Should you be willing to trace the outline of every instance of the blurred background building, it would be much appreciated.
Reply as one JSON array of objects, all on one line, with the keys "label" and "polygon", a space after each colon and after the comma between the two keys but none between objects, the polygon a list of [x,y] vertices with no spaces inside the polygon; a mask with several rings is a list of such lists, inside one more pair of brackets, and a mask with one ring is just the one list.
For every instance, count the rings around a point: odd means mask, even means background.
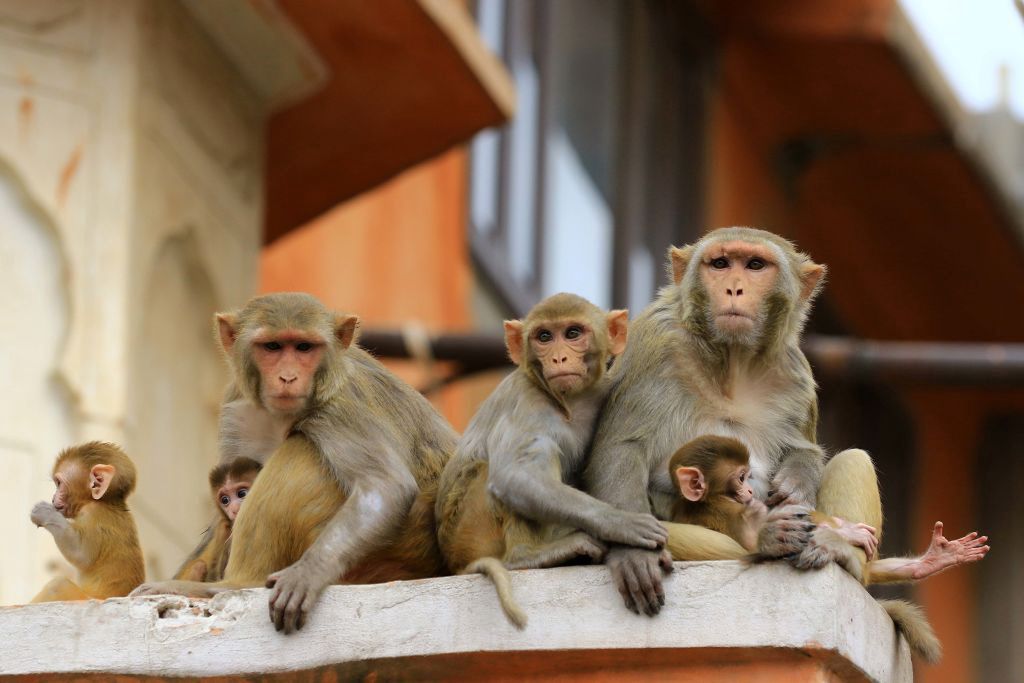
[{"label": "blurred background building", "polygon": [[1024,19],[1009,0],[973,4],[922,0],[788,0],[513,0],[241,1],[0,0],[0,362],[9,390],[0,394],[0,465],[5,475],[0,523],[12,548],[0,569],[0,603],[27,600],[50,572],[66,571],[49,538],[28,523],[30,504],[51,494],[47,468],[63,445],[96,437],[122,442],[139,465],[141,483],[133,501],[152,578],[165,578],[194,544],[210,513],[204,473],[215,460],[217,407],[225,376],[211,332],[212,312],[238,306],[257,291],[304,290],[363,319],[363,342],[432,399],[459,430],[504,372],[500,319],[520,315],[544,295],[565,289],[638,314],[664,282],[665,250],[722,225],[754,225],[785,235],[830,268],[829,283],[809,324],[808,349],[821,385],[821,441],[830,451],[863,446],[876,457],[885,497],[885,554],[921,552],[937,519],[953,537],[978,529],[993,536],[993,551],[982,564],[935,577],[915,589],[946,647],[944,664],[919,671],[925,681],[1024,681],[1024,501],[1015,494],[1024,477],[1024,261]]}]

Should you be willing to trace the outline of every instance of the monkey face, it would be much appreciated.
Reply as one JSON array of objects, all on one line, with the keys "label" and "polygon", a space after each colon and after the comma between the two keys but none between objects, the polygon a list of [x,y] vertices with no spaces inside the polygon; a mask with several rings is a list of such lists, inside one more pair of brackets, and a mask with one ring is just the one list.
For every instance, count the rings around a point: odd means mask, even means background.
[{"label": "monkey face", "polygon": [[252,356],[260,375],[260,397],[263,404],[271,412],[288,415],[292,415],[304,410],[313,391],[315,375],[325,355],[325,341],[314,333],[289,330],[258,334],[252,343]]},{"label": "monkey face", "polygon": [[571,321],[555,321],[548,323],[544,323],[531,330],[529,342],[530,348],[534,356],[540,364],[545,381],[552,390],[563,395],[573,394],[589,386],[588,377],[592,371],[589,362],[589,352],[593,344],[593,332],[589,327],[581,322]]},{"label": "monkey face", "polygon": [[252,485],[252,481],[248,479],[240,480],[235,480],[229,477],[221,487],[216,491],[215,496],[222,513],[227,517],[228,521],[233,523],[238,513],[242,503],[247,496]]},{"label": "monkey face", "polygon": [[[81,479],[81,474],[76,477],[72,467],[68,467],[57,471],[53,474],[53,479],[56,489],[51,501],[55,509],[67,518],[75,516],[72,504],[71,488],[75,483],[75,479]],[[84,481],[79,483],[84,486]]]},{"label": "monkey face", "polygon": [[752,487],[749,482],[749,467],[745,466],[740,466],[733,474],[730,480],[730,486],[734,499],[741,503],[746,504],[750,503],[754,497],[754,493]]},{"label": "monkey face", "polygon": [[708,316],[714,328],[724,341],[747,342],[760,335],[767,299],[775,288],[779,273],[779,258],[769,246],[735,240],[712,244],[704,252],[700,266],[700,277],[708,296],[709,305]]}]

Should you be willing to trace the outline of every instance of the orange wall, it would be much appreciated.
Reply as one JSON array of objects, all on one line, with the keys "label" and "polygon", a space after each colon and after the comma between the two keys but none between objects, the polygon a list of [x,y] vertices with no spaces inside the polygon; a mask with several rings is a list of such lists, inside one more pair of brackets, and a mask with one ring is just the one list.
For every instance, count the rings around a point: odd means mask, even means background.
[{"label": "orange wall", "polygon": [[[302,290],[317,296],[330,308],[359,314],[363,326],[396,329],[413,322],[432,332],[470,329],[470,292],[472,273],[466,241],[466,152],[459,148],[409,170],[376,189],[343,204],[266,247],[262,256],[260,292]],[[461,387],[450,387],[432,399],[458,429],[465,423],[471,410]],[[414,362],[388,362],[389,366],[414,386],[421,387],[430,379],[424,368]]]}]

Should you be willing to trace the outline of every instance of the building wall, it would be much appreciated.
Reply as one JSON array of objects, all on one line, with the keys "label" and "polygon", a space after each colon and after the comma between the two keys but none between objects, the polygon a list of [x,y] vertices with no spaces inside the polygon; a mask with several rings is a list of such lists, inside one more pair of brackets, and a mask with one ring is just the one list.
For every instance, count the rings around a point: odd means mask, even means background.
[{"label": "building wall", "polygon": [[[466,242],[466,152],[460,148],[405,172],[389,182],[342,205],[266,247],[261,260],[261,292],[301,290],[312,293],[334,309],[358,314],[364,327],[436,332],[468,331],[476,328],[473,309],[486,310],[486,298],[475,285]],[[431,400],[460,431],[494,382],[493,378],[482,377],[431,394]],[[388,361],[388,365],[412,385],[421,388],[449,368],[431,368],[429,363]],[[500,335],[500,325],[493,330]]]},{"label": "building wall", "polygon": [[6,379],[0,409],[0,466],[6,474],[0,528],[17,549],[0,569],[0,604],[27,601],[52,574],[69,572],[49,534],[33,528],[28,518],[32,503],[52,496],[49,469],[59,449],[76,442],[101,438],[123,444],[139,466],[139,489],[129,502],[137,517],[151,578],[164,578],[196,540],[213,510],[201,490],[178,483],[203,481],[216,452],[212,431],[225,374],[210,342],[212,312],[242,302],[254,288],[261,224],[262,104],[179,4],[114,0],[1,0],[0,5],[0,257],[0,317],[0,372]]}]

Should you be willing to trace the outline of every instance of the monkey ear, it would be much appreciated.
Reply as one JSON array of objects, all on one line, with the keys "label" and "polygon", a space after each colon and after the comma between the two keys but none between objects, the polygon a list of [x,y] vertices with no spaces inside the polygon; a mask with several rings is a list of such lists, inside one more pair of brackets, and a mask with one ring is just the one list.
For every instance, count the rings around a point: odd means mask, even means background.
[{"label": "monkey ear", "polygon": [[519,320],[507,320],[503,323],[505,334],[505,341],[509,357],[515,365],[521,365],[523,354],[523,322]]},{"label": "monkey ear", "polygon": [[606,317],[610,346],[609,351],[612,356],[619,356],[625,349],[627,340],[628,328],[628,310],[622,309],[609,311]]},{"label": "monkey ear", "polygon": [[236,330],[237,320],[235,315],[228,313],[219,313],[215,315],[215,322],[220,342],[223,349],[229,354],[232,352],[236,337]]},{"label": "monkey ear", "polygon": [[684,275],[695,250],[693,245],[688,245],[682,248],[670,247],[669,252],[673,283],[678,285],[681,281]]},{"label": "monkey ear", "polygon": [[113,465],[105,464],[96,464],[90,470],[89,485],[92,498],[96,500],[101,499],[106,492],[112,481],[116,473],[116,469]]},{"label": "monkey ear", "polygon": [[680,494],[688,500],[695,502],[702,500],[707,493],[707,490],[703,474],[698,468],[690,467],[680,467],[675,470],[675,476]]},{"label": "monkey ear", "polygon": [[347,349],[354,341],[359,323],[359,318],[355,315],[345,315],[339,314],[335,316],[335,335],[343,349]]},{"label": "monkey ear", "polygon": [[799,273],[801,283],[800,302],[808,301],[815,296],[823,283],[824,278],[827,272],[826,266],[814,263],[808,260],[801,264]]}]

